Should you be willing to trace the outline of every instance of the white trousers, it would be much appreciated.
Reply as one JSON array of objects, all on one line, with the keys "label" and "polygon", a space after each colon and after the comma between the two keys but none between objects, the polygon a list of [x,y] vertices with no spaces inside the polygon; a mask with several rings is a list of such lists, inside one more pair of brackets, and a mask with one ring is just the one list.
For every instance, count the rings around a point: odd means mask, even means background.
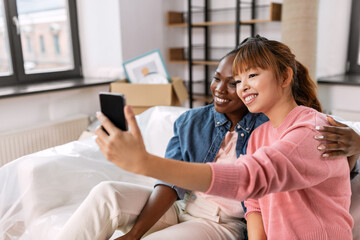
[{"label": "white trousers", "polygon": [[[56,239],[59,240],[76,240],[109,239],[117,229],[126,233],[131,229],[137,218],[147,201],[152,191],[151,187],[149,188],[129,183],[105,181],[94,187],[88,196],[71,217],[65,225]],[[179,205],[183,201],[178,201],[167,211],[149,231],[143,239],[146,240],[176,239],[217,240],[235,240],[243,239],[243,231],[246,226],[243,222],[236,218],[221,216],[219,223],[196,216],[196,211],[192,210],[191,214],[184,212]]]}]

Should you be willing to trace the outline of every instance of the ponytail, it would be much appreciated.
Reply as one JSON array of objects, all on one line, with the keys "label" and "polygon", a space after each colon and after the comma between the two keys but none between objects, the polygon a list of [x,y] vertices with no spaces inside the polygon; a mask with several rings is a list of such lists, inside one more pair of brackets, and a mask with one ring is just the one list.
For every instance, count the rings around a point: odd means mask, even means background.
[{"label": "ponytail", "polygon": [[316,91],[317,87],[310,77],[308,70],[305,66],[296,60],[296,70],[293,81],[292,82],[292,93],[295,100],[298,105],[302,105],[313,108],[314,109],[320,112],[322,112],[322,108],[320,103],[318,99],[317,100],[317,95]]}]

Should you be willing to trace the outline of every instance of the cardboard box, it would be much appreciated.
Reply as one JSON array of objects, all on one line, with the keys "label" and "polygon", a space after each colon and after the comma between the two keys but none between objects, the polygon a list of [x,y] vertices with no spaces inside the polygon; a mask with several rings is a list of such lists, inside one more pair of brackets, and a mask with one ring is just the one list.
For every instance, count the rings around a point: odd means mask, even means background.
[{"label": "cardboard box", "polygon": [[151,107],[156,106],[180,106],[184,101],[188,99],[188,93],[186,88],[184,84],[181,79],[177,78],[172,78],[172,83],[166,84],[134,84],[128,83],[124,81],[119,81],[111,83],[110,87],[110,91],[124,94],[126,96],[126,100],[127,104],[132,106],[136,115],[146,110]]}]

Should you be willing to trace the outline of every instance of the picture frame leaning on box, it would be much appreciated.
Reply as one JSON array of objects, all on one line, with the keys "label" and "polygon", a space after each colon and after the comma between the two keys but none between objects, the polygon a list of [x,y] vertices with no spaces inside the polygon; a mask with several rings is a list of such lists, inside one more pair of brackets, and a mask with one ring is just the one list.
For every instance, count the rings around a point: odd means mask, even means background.
[{"label": "picture frame leaning on box", "polygon": [[159,49],[155,49],[144,54],[124,62],[123,65],[126,77],[130,83],[139,84],[166,84],[171,83],[171,79],[169,74],[165,65]]}]

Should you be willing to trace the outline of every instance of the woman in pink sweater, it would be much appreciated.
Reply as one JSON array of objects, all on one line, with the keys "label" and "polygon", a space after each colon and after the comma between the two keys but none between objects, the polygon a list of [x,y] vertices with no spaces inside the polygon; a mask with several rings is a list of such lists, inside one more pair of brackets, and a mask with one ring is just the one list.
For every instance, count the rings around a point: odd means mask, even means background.
[{"label": "woman in pink sweater", "polygon": [[[261,216],[267,239],[337,239],[341,240],[352,239],[351,230],[353,221],[349,213],[351,191],[349,179],[349,167],[345,157],[340,157],[336,160],[324,161],[316,147],[318,142],[313,138],[317,133],[314,126],[328,125],[326,115],[315,110],[321,111],[320,105],[316,97],[315,87],[306,70],[296,59],[285,44],[259,37],[247,39],[242,45],[235,59],[233,67],[234,76],[237,81],[237,94],[252,112],[264,112],[270,120],[255,130],[248,143],[248,154],[240,157],[235,164],[222,164],[218,163],[204,164],[188,163],[170,160],[154,156],[146,152],[134,115],[130,107],[124,108],[131,131],[123,132],[116,128],[101,113],[97,116],[109,134],[108,137],[101,129],[97,130],[97,141],[102,151],[108,159],[123,169],[162,180],[187,189],[201,191],[211,194],[240,200],[253,199],[246,202],[248,209],[247,215],[250,221],[251,216]],[[115,148],[117,154],[113,154]]]}]

